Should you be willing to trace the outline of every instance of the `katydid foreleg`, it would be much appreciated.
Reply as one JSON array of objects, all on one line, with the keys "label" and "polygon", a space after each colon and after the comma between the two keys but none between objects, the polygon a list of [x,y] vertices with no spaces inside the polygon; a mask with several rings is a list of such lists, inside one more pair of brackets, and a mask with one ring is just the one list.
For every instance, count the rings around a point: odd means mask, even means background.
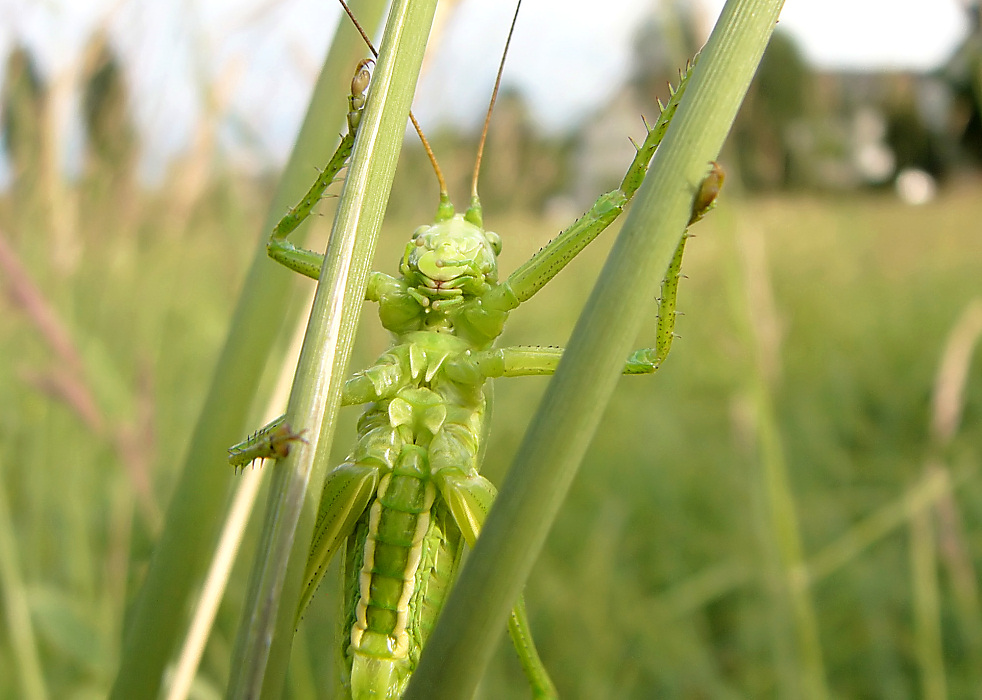
[{"label": "katydid foreleg", "polygon": [[365,102],[365,95],[370,79],[369,65],[373,63],[372,59],[365,59],[358,64],[351,85],[351,92],[348,98],[349,106],[347,117],[348,130],[329,162],[302,199],[280,221],[274,229],[267,244],[267,252],[270,257],[281,264],[312,279],[318,279],[323,262],[323,255],[309,250],[297,248],[287,238],[309,215],[314,205],[319,202],[328,186],[332,184],[349,159]]},{"label": "katydid foreleg", "polygon": [[691,75],[693,62],[681,76],[679,85],[672,90],[669,101],[663,106],[659,101],[660,113],[654,125],[649,127],[645,121],[647,133],[643,143],[636,147],[636,154],[618,188],[600,196],[589,210],[510,275],[505,281],[484,295],[483,302],[487,308],[510,311],[529,299],[554,277],[577,255],[603,232],[623,211],[643,181],[650,162],[677,109]]},{"label": "katydid foreleg", "polygon": [[[314,279],[319,279],[324,257],[321,253],[295,247],[287,238],[310,214],[314,206],[319,202],[328,186],[333,183],[349,159],[366,99],[366,93],[371,77],[368,67],[375,61],[366,58],[357,65],[351,83],[351,91],[348,97],[349,110],[347,114],[348,130],[326,166],[301,200],[284,215],[271,232],[266,248],[269,257],[290,269]],[[277,459],[287,457],[292,443],[302,439],[302,435],[293,431],[287,422],[285,416],[280,416],[243,441],[228,449],[228,460],[233,467],[243,467],[258,459]],[[355,397],[349,403],[359,402]]]}]

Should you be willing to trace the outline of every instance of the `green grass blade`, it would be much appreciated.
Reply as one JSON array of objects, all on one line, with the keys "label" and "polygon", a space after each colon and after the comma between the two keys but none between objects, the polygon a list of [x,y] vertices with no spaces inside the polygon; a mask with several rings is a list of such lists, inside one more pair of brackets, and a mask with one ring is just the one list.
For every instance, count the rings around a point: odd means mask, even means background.
[{"label": "green grass blade", "polygon": [[920,675],[921,697],[927,700],[942,700],[949,697],[946,682],[942,628],[942,608],[938,580],[938,561],[932,512],[923,510],[910,517],[910,561],[913,595],[913,605],[916,657]]},{"label": "green grass blade", "polygon": [[20,692],[25,700],[42,700],[48,697],[27,600],[27,593],[19,561],[20,557],[4,482],[0,479],[0,595],[9,645],[16,660]]},{"label": "green grass blade", "polygon": [[[187,455],[181,477],[170,503],[163,531],[155,549],[147,576],[128,616],[121,661],[111,697],[120,699],[156,697],[168,662],[182,631],[188,600],[206,569],[225,508],[228,491],[234,475],[225,458],[226,448],[242,437],[264,364],[276,337],[276,329],[289,320],[284,318],[290,277],[266,259],[265,240],[278,219],[307,189],[315,167],[323,166],[336,144],[338,131],[343,123],[351,71],[364,52],[360,37],[344,23],[325,61],[302,128],[261,232],[258,232],[256,252]],[[380,0],[356,0],[353,4],[368,27],[379,21],[385,3]]]},{"label": "green grass blade", "polygon": [[437,0],[397,0],[391,8],[369,97],[361,122],[304,342],[288,411],[288,420],[296,430],[305,430],[309,443],[293,449],[289,457],[277,464],[271,487],[269,507],[236,646],[228,694],[231,698],[279,695],[283,687],[293,635],[303,571],[329,455],[351,345],[363,301],[378,232],[381,225]]},{"label": "green grass blade", "polygon": [[602,273],[601,279],[576,327],[567,351],[530,427],[476,547],[459,580],[410,685],[407,698],[470,698],[505,626],[506,617],[532,567],[619,377],[623,360],[639,330],[690,216],[693,198],[710,160],[717,156],[759,62],[783,4],[781,0],[729,0],[701,56],[676,117],[668,131]]},{"label": "green grass blade", "polygon": [[[753,400],[756,411],[756,427],[761,495],[761,508],[762,537],[770,540],[767,544],[775,575],[774,586],[775,597],[787,606],[788,617],[793,629],[795,654],[788,661],[785,692],[816,700],[828,697],[823,659],[814,598],[803,574],[805,563],[798,506],[792,487],[781,433],[770,389],[765,382],[762,368],[750,372]],[[786,635],[777,635],[775,642],[776,654],[781,656],[788,648]]]},{"label": "green grass blade", "polygon": [[849,564],[858,560],[864,553],[921,513],[938,508],[939,504],[952,497],[958,488],[964,486],[972,474],[967,473],[959,474],[952,479],[947,470],[933,469],[927,472],[898,498],[872,511],[854,524],[838,538],[820,549],[809,557],[804,567],[806,585],[814,586]]}]

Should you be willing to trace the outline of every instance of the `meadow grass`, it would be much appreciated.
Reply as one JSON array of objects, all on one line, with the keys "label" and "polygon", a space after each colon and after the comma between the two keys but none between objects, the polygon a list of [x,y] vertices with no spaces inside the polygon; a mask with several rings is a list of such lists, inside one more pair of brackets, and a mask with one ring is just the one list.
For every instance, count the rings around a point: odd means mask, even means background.
[{"label": "meadow grass", "polygon": [[[974,578],[959,574],[981,562],[982,495],[976,471],[982,439],[979,358],[970,365],[962,425],[946,445],[931,440],[931,389],[949,332],[979,290],[978,197],[966,187],[919,208],[901,207],[888,195],[743,199],[727,194],[687,247],[676,346],[658,377],[624,377],[530,581],[527,596],[538,645],[563,695],[574,697],[740,697],[779,694],[802,669],[785,584],[795,574],[814,606],[826,686],[837,696],[969,695],[980,680],[976,661],[981,628]],[[1,233],[72,340],[81,370],[57,355],[21,302],[5,296],[0,322],[0,432],[4,530],[14,535],[0,551],[6,634],[0,640],[0,697],[20,697],[40,682],[51,697],[103,697],[115,673],[126,606],[139,585],[210,377],[261,216],[255,185],[223,180],[182,217],[170,205],[171,190],[141,195],[124,222],[81,200],[76,264],[56,268],[43,220],[7,197],[0,204]],[[607,234],[514,316],[501,343],[564,344],[613,237]],[[800,533],[804,569],[788,572],[773,551],[782,534],[762,477],[759,389],[766,390]],[[529,378],[498,381],[485,474],[499,484],[547,380]],[[293,661],[291,684],[298,698],[328,683],[334,643],[332,583],[309,611]],[[204,657],[197,698],[224,688],[248,568],[240,561]],[[501,269],[511,271],[566,223],[516,213],[488,212],[486,223],[506,240]],[[504,644],[482,689],[486,697],[522,695],[525,687],[511,650]],[[415,221],[386,222],[375,268],[391,272]],[[369,309],[352,366],[366,366],[385,347],[386,339]],[[346,452],[356,412],[346,410],[335,452]],[[27,601],[31,634],[22,635],[10,609]],[[87,390],[99,417],[86,417],[79,387]],[[930,480],[929,462],[940,466],[948,481]]]}]

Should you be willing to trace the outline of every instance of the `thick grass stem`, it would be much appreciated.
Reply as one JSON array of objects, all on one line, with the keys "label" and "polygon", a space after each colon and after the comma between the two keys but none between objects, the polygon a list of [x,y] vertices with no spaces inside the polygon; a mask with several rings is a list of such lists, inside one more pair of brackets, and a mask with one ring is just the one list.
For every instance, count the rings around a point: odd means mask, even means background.
[{"label": "thick grass stem", "polygon": [[695,195],[711,161],[717,156],[760,60],[783,4],[782,0],[730,0],[701,55],[684,98],[659,150],[586,308],[575,329],[569,347],[527,433],[474,552],[463,571],[411,683],[407,698],[470,698],[505,626],[506,617],[533,565],[591,439],[619,375],[623,359],[640,328],[646,307],[654,296],[689,220]]},{"label": "thick grass stem", "polygon": [[[344,99],[351,67],[363,54],[360,36],[352,31],[339,33],[327,57],[308,109],[308,113],[261,231],[256,232],[258,244],[198,421],[145,580],[129,614],[123,640],[122,656],[111,694],[112,699],[152,698],[158,695],[166,667],[183,632],[184,614],[209,562],[225,509],[234,473],[224,459],[225,450],[239,438],[247,424],[264,365],[277,337],[276,329],[289,321],[283,309],[288,306],[289,277],[270,266],[266,252],[267,234],[308,185],[310,169],[323,164],[335,146],[336,135],[344,120]],[[383,4],[378,0],[358,0],[359,10],[366,21],[374,22],[381,17]]]},{"label": "thick grass stem", "polygon": [[288,409],[289,424],[309,435],[309,444],[302,444],[276,465],[265,524],[236,646],[227,697],[279,696],[284,683],[308,549],[328,459],[352,341],[362,305],[375,246],[384,213],[437,0],[398,0],[391,7],[367,105],[363,114],[319,283]]}]

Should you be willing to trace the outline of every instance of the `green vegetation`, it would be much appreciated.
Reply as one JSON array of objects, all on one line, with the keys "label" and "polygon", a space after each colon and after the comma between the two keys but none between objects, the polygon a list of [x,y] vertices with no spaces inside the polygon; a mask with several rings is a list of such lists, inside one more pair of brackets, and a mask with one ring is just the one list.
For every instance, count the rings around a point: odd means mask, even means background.
[{"label": "green vegetation", "polygon": [[[974,188],[964,185],[922,208],[904,208],[887,196],[823,199],[801,196],[745,200],[729,190],[686,248],[676,351],[656,377],[622,379],[529,581],[526,597],[539,648],[564,697],[967,696],[981,685],[982,619],[974,570],[982,558],[982,493],[978,479],[982,360],[970,356],[982,324],[977,279],[982,258],[974,231],[982,209]],[[0,197],[0,462],[0,697],[104,697],[119,670],[124,626],[167,517],[183,521],[182,540],[170,542],[172,575],[158,578],[159,597],[142,603],[147,619],[181,630],[189,613],[182,602],[210,550],[216,524],[182,512],[182,493],[206,500],[212,515],[247,475],[231,475],[223,452],[239,422],[261,425],[251,385],[228,411],[213,411],[214,431],[197,425],[249,263],[271,189],[230,175],[215,177],[201,193],[190,193],[181,175],[154,194],[114,185],[112,166],[98,159],[77,186],[45,180]],[[501,344],[564,344],[615,237],[607,234],[512,318]],[[287,681],[291,697],[317,697],[333,686],[337,586],[330,574],[300,628]],[[254,518],[204,654],[193,698],[218,697],[227,684],[259,528]],[[501,485],[548,379],[498,381],[484,475]],[[504,237],[501,270],[512,271],[569,221],[488,207],[485,223]],[[522,697],[528,690],[511,651],[504,643],[480,690],[485,697]],[[421,220],[386,220],[374,268],[393,273],[407,237]],[[370,312],[362,322],[351,366],[364,368],[388,343]],[[334,461],[347,452],[358,410],[342,411]],[[248,329],[277,350],[274,369],[288,344],[275,324]],[[403,174],[396,186],[421,188],[401,195],[432,201],[432,184]],[[270,304],[277,317],[291,317],[299,301]],[[944,354],[950,359],[939,392],[933,387]],[[134,634],[152,643],[164,638],[137,625]],[[652,322],[634,346],[652,345]],[[931,407],[935,394],[949,396],[942,411]]]},{"label": "green vegetation", "polygon": [[[780,600],[766,581],[756,437],[750,403],[756,355],[741,320],[749,309],[773,339],[765,350],[777,425],[801,525],[806,562],[815,561],[908,495],[926,491],[925,464],[936,452],[929,434],[931,389],[948,333],[977,291],[977,271],[982,264],[972,227],[982,212],[976,194],[967,188],[917,209],[899,207],[891,198],[740,200],[729,192],[689,245],[680,295],[679,341],[659,377],[623,379],[528,586],[528,603],[540,649],[552,669],[576,669],[555,678],[562,693],[594,696],[612,688],[638,698],[657,688],[668,694],[757,695],[780,688],[784,651],[792,644]],[[86,226],[99,212],[81,212],[84,251],[76,272],[54,270],[41,222],[22,221],[12,200],[2,200],[2,232],[68,330],[104,418],[100,433],[85,420],[61,380],[67,370],[19,303],[6,296],[0,320],[0,427],[6,531],[14,533],[13,551],[2,550],[5,602],[19,589],[30,605],[35,647],[24,650],[5,608],[0,697],[20,696],[19,659],[36,654],[51,697],[104,695],[116,670],[123,614],[143,575],[160,516],[174,485],[248,259],[260,194],[246,182],[217,183],[180,229],[165,215],[178,185],[140,198],[130,233]],[[918,694],[920,685],[910,515],[900,512],[894,526],[845,555],[812,586],[828,687],[840,696]],[[964,590],[961,566],[982,564],[982,493],[976,471],[982,441],[980,359],[969,374],[963,425],[943,452],[957,485],[952,502],[933,514],[941,639],[948,693],[962,695],[979,682],[976,652],[981,630],[975,589]],[[514,318],[504,343],[563,343],[606,252],[603,239]],[[497,381],[491,443],[484,472],[499,484],[547,380]],[[307,616],[292,683],[298,688],[322,684],[334,656],[314,651],[334,644],[332,591],[328,585]],[[204,658],[202,683],[223,688],[248,568],[240,562]],[[489,225],[504,234],[503,270],[514,268],[557,230],[558,223],[521,214],[489,213]],[[489,698],[504,686],[521,694],[524,680],[506,644],[483,689]],[[392,272],[414,220],[386,223],[376,267]],[[366,315],[353,366],[365,366],[386,345],[374,319]],[[766,274],[757,268],[748,287],[744,260],[766,247]],[[345,452],[356,412],[343,414],[336,453]],[[113,435],[124,425],[133,450],[118,450]],[[196,257],[184,253],[189,239],[201,245]]]}]

